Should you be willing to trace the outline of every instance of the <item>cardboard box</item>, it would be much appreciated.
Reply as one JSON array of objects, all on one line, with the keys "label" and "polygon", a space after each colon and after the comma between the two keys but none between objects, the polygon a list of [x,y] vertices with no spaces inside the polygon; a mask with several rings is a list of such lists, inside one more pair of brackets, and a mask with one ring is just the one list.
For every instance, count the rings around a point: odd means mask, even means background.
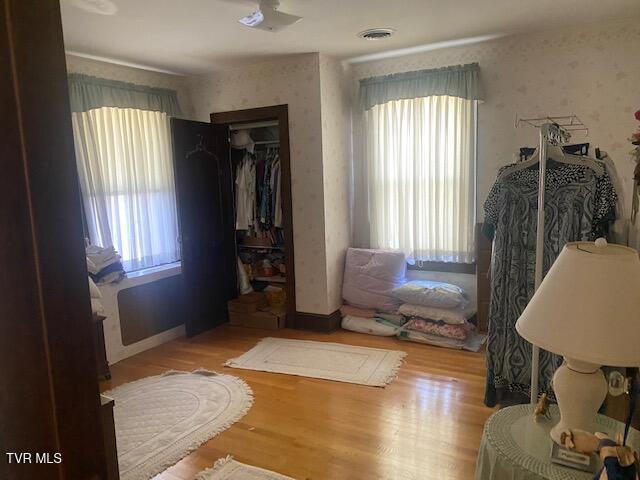
[{"label": "cardboard box", "polygon": [[245,312],[229,311],[230,325],[237,326],[274,330],[284,328],[286,323],[286,309],[279,307],[266,307],[261,310],[253,312]]},{"label": "cardboard box", "polygon": [[245,295],[240,295],[238,298],[228,301],[228,308],[229,312],[242,313],[252,313],[267,306],[268,304],[267,298],[263,292],[252,292]]}]

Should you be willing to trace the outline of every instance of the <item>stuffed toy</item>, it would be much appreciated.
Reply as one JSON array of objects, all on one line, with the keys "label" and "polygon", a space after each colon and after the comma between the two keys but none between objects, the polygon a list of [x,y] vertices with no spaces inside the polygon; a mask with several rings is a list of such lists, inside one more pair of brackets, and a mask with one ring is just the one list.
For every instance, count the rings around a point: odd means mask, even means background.
[{"label": "stuffed toy", "polygon": [[585,454],[598,453],[604,466],[594,475],[594,480],[640,480],[638,473],[639,469],[638,460],[638,454],[630,447],[622,445],[622,437],[615,441],[609,438],[606,434],[602,433],[591,434],[591,433],[579,430],[563,432],[561,436],[561,442],[563,447]]}]

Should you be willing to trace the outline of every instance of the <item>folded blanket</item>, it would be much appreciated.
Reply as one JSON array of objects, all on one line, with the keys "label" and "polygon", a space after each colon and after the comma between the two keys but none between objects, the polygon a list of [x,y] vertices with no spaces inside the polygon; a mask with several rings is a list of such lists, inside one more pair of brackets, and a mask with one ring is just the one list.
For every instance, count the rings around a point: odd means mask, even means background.
[{"label": "folded blanket", "polygon": [[376,316],[383,319],[396,325],[401,326],[405,324],[407,320],[405,316],[399,314],[389,313],[377,312]]},{"label": "folded blanket", "polygon": [[479,334],[475,330],[471,331],[466,341],[442,337],[437,335],[432,335],[416,331],[403,329],[398,333],[398,338],[402,340],[406,340],[424,344],[454,349],[463,350],[474,352],[478,352],[486,340],[486,335]]},{"label": "folded blanket", "polygon": [[473,329],[474,327],[467,322],[457,325],[452,325],[441,322],[435,322],[430,320],[412,317],[404,326],[404,329],[416,331],[431,335],[435,335],[447,338],[461,340],[466,340],[469,334]]},{"label": "folded blanket", "polygon": [[372,318],[376,316],[376,311],[372,309],[368,309],[356,307],[344,304],[340,309],[341,314],[343,317],[348,316],[358,317],[363,318]]},{"label": "folded blanket", "polygon": [[392,324],[381,319],[375,318],[365,318],[350,316],[348,315],[343,318],[341,325],[344,329],[361,333],[382,336],[395,336],[399,332],[400,327]]},{"label": "folded blanket", "polygon": [[442,337],[438,335],[433,335],[410,330],[402,330],[398,335],[399,339],[412,341],[425,344],[438,346],[457,349],[463,349],[466,341]]},{"label": "folded blanket", "polygon": [[436,321],[442,321],[448,324],[457,325],[465,324],[468,317],[464,309],[458,308],[453,308],[447,309],[435,307],[428,307],[420,305],[404,304],[398,309],[398,313],[411,317],[419,317]]}]

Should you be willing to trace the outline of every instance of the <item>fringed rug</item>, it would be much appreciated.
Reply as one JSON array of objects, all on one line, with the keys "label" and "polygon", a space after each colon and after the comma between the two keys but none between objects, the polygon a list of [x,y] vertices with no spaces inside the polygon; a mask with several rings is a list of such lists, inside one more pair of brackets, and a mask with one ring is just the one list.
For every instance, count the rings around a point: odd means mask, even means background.
[{"label": "fringed rug", "polygon": [[373,386],[384,387],[395,379],[399,368],[406,353],[401,351],[378,349],[334,343],[276,338],[264,338],[254,348],[237,358],[227,361],[225,365],[229,367],[309,377]]},{"label": "fringed rug", "polygon": [[286,476],[270,471],[238,462],[233,460],[231,456],[227,456],[216,461],[213,467],[200,472],[195,478],[195,480],[294,480],[290,477]]},{"label": "fringed rug", "polygon": [[115,400],[114,416],[120,475],[121,480],[146,480],[176,463],[203,443],[230,427],[247,413],[253,402],[252,392],[248,385],[236,377],[203,370],[197,370],[192,373],[171,371],[159,376],[149,377],[120,386],[104,394]]}]

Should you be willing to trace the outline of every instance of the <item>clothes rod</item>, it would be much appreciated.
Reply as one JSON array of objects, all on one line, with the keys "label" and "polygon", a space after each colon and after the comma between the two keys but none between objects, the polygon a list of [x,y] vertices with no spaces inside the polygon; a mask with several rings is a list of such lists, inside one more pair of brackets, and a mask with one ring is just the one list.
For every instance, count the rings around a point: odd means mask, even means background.
[{"label": "clothes rod", "polygon": [[247,129],[260,128],[278,126],[279,124],[277,120],[271,120],[267,121],[257,122],[245,123],[233,124],[229,125],[230,130],[240,130]]}]

